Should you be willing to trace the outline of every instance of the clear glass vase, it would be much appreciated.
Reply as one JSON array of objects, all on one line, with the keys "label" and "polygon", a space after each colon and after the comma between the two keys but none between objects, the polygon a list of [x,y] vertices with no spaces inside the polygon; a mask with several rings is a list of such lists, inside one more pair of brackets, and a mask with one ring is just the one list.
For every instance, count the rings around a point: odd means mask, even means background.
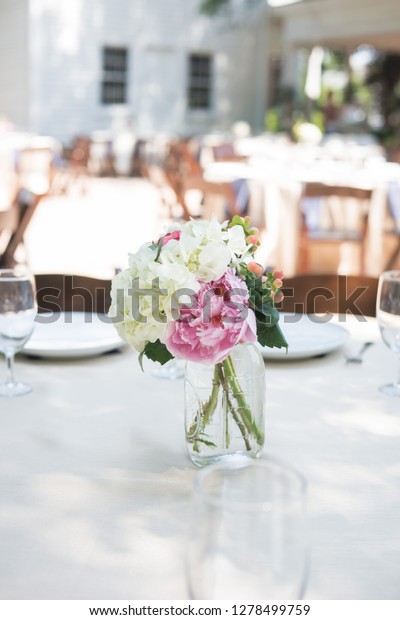
[{"label": "clear glass vase", "polygon": [[187,449],[192,462],[199,467],[218,461],[229,455],[240,454],[255,458],[260,457],[264,443],[265,373],[264,361],[258,348],[252,343],[238,344],[227,359],[215,365],[208,365],[192,362],[186,362],[185,381],[185,425]]}]

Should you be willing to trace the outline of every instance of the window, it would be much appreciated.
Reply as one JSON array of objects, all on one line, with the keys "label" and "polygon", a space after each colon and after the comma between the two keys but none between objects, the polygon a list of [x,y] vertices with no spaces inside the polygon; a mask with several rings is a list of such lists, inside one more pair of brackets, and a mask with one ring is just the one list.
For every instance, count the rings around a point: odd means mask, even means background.
[{"label": "window", "polygon": [[212,73],[212,57],[208,54],[191,54],[189,57],[189,75],[188,98],[188,107],[191,109],[208,109],[211,107]]},{"label": "window", "polygon": [[103,74],[101,88],[101,102],[104,104],[122,104],[127,102],[127,69],[128,51],[126,48],[106,47],[103,50]]}]

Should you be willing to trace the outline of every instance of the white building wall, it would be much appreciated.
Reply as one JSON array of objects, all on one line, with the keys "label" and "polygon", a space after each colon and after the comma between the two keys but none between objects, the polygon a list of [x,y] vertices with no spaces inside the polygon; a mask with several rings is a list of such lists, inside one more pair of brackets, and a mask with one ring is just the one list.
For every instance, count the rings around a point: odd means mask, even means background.
[{"label": "white building wall", "polygon": [[28,59],[27,0],[0,0],[0,116],[4,115],[15,123],[19,128],[24,128],[28,123],[29,88],[27,59]]},{"label": "white building wall", "polygon": [[[139,132],[144,135],[157,131],[192,133],[216,128],[225,129],[238,119],[246,120],[253,125],[260,123],[265,107],[265,92],[261,92],[255,69],[263,55],[259,49],[265,45],[265,36],[258,43],[253,36],[255,26],[251,23],[231,30],[223,20],[206,18],[198,14],[199,0],[59,0],[30,0],[30,30],[32,38],[31,69],[33,77],[32,94],[31,126],[33,130],[66,140],[78,133],[90,133],[95,130],[106,129],[125,119],[133,119]],[[112,106],[100,104],[100,96],[102,49],[104,45],[126,46],[129,50],[129,93],[127,106]],[[186,110],[187,72],[187,56],[189,51],[203,51],[215,54],[214,97],[212,111],[200,113]]]}]

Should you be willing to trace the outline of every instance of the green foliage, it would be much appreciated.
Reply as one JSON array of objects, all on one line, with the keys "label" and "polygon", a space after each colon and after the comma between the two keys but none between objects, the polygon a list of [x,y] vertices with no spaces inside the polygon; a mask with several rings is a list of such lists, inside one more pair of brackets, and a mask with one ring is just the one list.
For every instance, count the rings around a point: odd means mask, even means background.
[{"label": "green foliage", "polygon": [[282,348],[288,348],[288,344],[278,324],[280,315],[273,303],[271,293],[271,283],[274,278],[272,274],[267,275],[269,282],[263,282],[261,278],[257,277],[249,271],[246,275],[246,282],[250,295],[250,306],[255,312],[257,328],[257,336],[259,343],[263,346]]},{"label": "green foliage", "polygon": [[277,133],[280,128],[280,124],[279,113],[276,108],[272,108],[266,111],[265,118],[265,127],[267,131],[273,133]]},{"label": "green foliage", "polygon": [[230,0],[203,0],[200,4],[200,13],[207,15],[213,16],[219,13],[223,9],[229,6]]},{"label": "green foliage", "polygon": [[324,116],[323,112],[319,110],[313,110],[311,114],[311,123],[312,123],[318,127],[321,131],[323,133],[325,129]]},{"label": "green foliage", "polygon": [[277,323],[271,327],[270,325],[264,322],[265,316],[260,314],[261,313],[256,312],[257,328],[257,334],[259,343],[263,346],[280,348],[284,348],[288,349],[288,344],[282,332],[278,323]]},{"label": "green foliage", "polygon": [[157,339],[154,343],[148,342],[145,347],[143,351],[139,354],[139,362],[143,371],[143,357],[144,355],[148,358],[153,361],[158,362],[162,365],[173,359],[173,355],[169,352],[166,346]]}]

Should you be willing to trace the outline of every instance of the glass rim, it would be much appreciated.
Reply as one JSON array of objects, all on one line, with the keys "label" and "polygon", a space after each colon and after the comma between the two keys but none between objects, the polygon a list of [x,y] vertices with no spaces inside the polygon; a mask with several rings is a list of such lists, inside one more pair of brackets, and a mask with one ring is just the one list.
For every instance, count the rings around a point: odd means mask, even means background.
[{"label": "glass rim", "polygon": [[388,279],[391,280],[395,280],[399,279],[400,281],[400,269],[395,269],[397,270],[388,270],[381,273],[379,277],[381,281],[382,280]]},{"label": "glass rim", "polygon": [[[210,495],[203,487],[204,480],[216,472],[226,472],[244,469],[267,469],[273,466],[292,479],[296,481],[298,486],[293,496],[285,499],[285,503],[288,507],[292,504],[305,499],[308,486],[307,480],[300,472],[285,461],[272,457],[268,457],[261,459],[251,459],[247,456],[233,455],[205,467],[196,473],[193,483],[193,492],[194,496],[202,497],[206,503],[215,507],[228,507],[237,511],[250,512],[262,510],[263,512],[267,512],[271,510],[271,502],[264,500],[252,501],[246,501],[223,499]],[[277,504],[281,504],[282,500],[277,500]]]},{"label": "glass rim", "polygon": [[23,265],[19,265],[13,268],[0,268],[0,280],[5,281],[28,280],[34,280],[34,275],[31,270],[27,267]]}]

